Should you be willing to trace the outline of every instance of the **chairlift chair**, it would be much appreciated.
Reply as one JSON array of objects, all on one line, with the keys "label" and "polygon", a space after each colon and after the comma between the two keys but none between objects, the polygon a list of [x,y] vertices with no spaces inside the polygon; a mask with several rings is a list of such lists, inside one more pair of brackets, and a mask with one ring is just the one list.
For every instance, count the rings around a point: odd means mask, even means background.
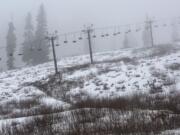
[{"label": "chairlift chair", "polygon": [[65,37],[64,44],[67,44],[68,43],[67,36],[66,34]]},{"label": "chairlift chair", "polygon": [[13,56],[13,53],[10,53],[9,56]]},{"label": "chairlift chair", "polygon": [[21,56],[24,54],[20,53],[17,55]]},{"label": "chairlift chair", "polygon": [[73,43],[76,43],[78,41],[74,40],[73,39]]},{"label": "chairlift chair", "polygon": [[42,49],[40,48],[38,48],[38,51],[42,51]]},{"label": "chairlift chair", "polygon": [[96,35],[93,35],[93,38],[96,38]]},{"label": "chairlift chair", "polygon": [[66,44],[69,42],[66,40],[63,42]]},{"label": "chairlift chair", "polygon": [[105,37],[104,33],[103,35],[102,33],[101,37]]},{"label": "chairlift chair", "polygon": [[80,37],[77,39],[81,40],[84,38]]},{"label": "chairlift chair", "polygon": [[117,32],[117,35],[120,35],[121,33],[122,32]]},{"label": "chairlift chair", "polygon": [[109,35],[107,32],[106,36],[108,37]]}]

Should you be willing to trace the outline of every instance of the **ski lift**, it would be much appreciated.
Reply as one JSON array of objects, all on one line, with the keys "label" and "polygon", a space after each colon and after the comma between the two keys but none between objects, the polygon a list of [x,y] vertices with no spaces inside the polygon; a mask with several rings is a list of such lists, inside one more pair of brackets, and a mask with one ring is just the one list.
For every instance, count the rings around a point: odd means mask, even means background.
[{"label": "ski lift", "polygon": [[117,31],[116,33],[117,29],[116,31],[117,27],[114,27],[114,29],[113,36],[117,36]]},{"label": "ski lift", "polygon": [[91,36],[94,38],[96,38],[96,35]]},{"label": "ski lift", "polygon": [[127,30],[125,33],[127,34],[131,32],[131,30]]},{"label": "ski lift", "polygon": [[160,27],[158,25],[154,25],[155,29],[156,28]]},{"label": "ski lift", "polygon": [[[57,40],[56,45],[57,47],[60,46],[59,39],[59,37],[57,35]],[[51,46],[51,45],[50,44],[50,46]]]},{"label": "ski lift", "polygon": [[84,38],[80,37],[77,39],[81,40]]},{"label": "ski lift", "polygon": [[0,58],[0,62],[2,60],[1,56]]},{"label": "ski lift", "polygon": [[96,34],[95,29],[92,36],[92,38],[96,38],[97,37]]},{"label": "ski lift", "polygon": [[81,33],[78,39],[80,40],[84,39],[82,37],[82,33]]},{"label": "ski lift", "polygon": [[129,31],[128,29],[125,33],[127,34],[131,32],[130,28]]},{"label": "ski lift", "polygon": [[104,35],[107,37],[110,35],[108,33]]},{"label": "ski lift", "polygon": [[120,32],[120,30],[121,32],[120,27],[118,27],[118,32],[115,34],[120,35],[122,33]]},{"label": "ski lift", "polygon": [[102,33],[101,37],[105,37],[104,33],[103,35]]},{"label": "ski lift", "polygon": [[13,53],[11,53],[8,55],[12,57],[13,55]]},{"label": "ski lift", "polygon": [[73,39],[73,43],[76,43],[78,41],[74,40]]},{"label": "ski lift", "polygon": [[67,36],[66,34],[65,37],[64,44],[67,44],[68,43]]},{"label": "ski lift", "polygon": [[21,56],[24,54],[20,53],[17,55]]},{"label": "ski lift", "polygon": [[76,35],[74,33],[74,38],[73,43],[77,43],[76,39]]},{"label": "ski lift", "polygon": [[122,33],[120,31],[116,34],[120,35]]},{"label": "ski lift", "polygon": [[38,51],[42,51],[42,49],[40,48],[38,48]]}]

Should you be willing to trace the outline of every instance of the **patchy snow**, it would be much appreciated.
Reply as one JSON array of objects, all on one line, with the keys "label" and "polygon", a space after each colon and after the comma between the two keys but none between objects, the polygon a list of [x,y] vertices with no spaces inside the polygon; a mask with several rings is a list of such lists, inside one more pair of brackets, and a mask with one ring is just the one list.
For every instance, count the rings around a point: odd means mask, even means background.
[{"label": "patchy snow", "polygon": [[[112,52],[107,52],[95,54],[94,58],[96,62],[95,64],[88,67],[76,69],[71,72],[63,74],[63,80],[75,80],[83,79],[84,83],[83,87],[81,86],[72,89],[65,94],[69,95],[72,101],[79,95],[84,95],[79,98],[84,98],[88,97],[99,98],[105,97],[111,98],[128,95],[140,92],[148,93],[151,89],[150,84],[154,82],[154,87],[162,87],[162,92],[167,93],[171,92],[170,86],[174,85],[180,91],[180,86],[179,82],[180,78],[180,70],[178,70],[178,64],[180,64],[180,46],[176,45],[175,47],[171,46],[172,49],[169,48],[165,49],[160,47],[152,48],[144,48],[130,49],[120,50]],[[24,68],[0,73],[0,99],[1,103],[7,102],[13,100],[18,100],[22,98],[33,97],[41,97],[41,103],[46,105],[63,106],[68,104],[58,99],[54,99],[53,97],[49,97],[47,94],[33,86],[28,84],[41,80],[48,81],[48,76],[54,74],[54,66],[53,62],[47,63],[32,67],[28,67]],[[67,68],[90,63],[89,62],[89,55],[80,56],[65,58],[61,59],[58,63],[59,71]],[[173,63],[176,65],[172,67]]]},{"label": "patchy snow", "polygon": [[[87,76],[90,74],[94,74],[96,75],[98,71],[108,68],[108,69],[113,70],[106,73],[98,74],[96,79],[97,79],[106,84],[110,88],[110,92],[116,92],[115,95],[128,93],[132,91],[138,90],[142,90],[146,91],[148,89],[146,86],[147,82],[152,78],[150,71],[151,67],[155,70],[164,72],[168,73],[170,71],[164,66],[170,64],[175,63],[180,63],[179,53],[176,53],[162,57],[158,58],[149,59],[143,60],[143,56],[148,55],[152,53],[152,49],[146,49],[146,51],[143,49],[127,49],[119,51],[100,53],[95,55],[93,58],[99,62],[106,60],[106,61],[119,59],[121,62],[113,63],[101,63],[91,67],[86,70],[78,70],[70,75],[64,77],[70,79],[74,79]],[[31,86],[24,86],[24,84],[33,82],[44,79],[48,76],[54,73],[53,62],[44,64],[33,67],[15,70],[4,72],[0,74],[0,100],[8,100],[14,98],[21,98],[22,96],[26,96],[38,94],[44,94],[44,93]],[[77,65],[84,64],[89,62],[89,58],[88,54],[83,56],[79,56],[67,58],[62,59],[58,64],[58,67],[61,68],[69,67]],[[94,80],[89,80],[90,82],[87,81],[85,85],[88,85],[82,88],[88,92],[94,93],[97,87],[92,81]],[[138,62],[138,65],[128,64],[120,60],[122,58],[136,58]],[[180,74],[178,71],[173,71],[173,74]],[[115,91],[119,89],[121,91]],[[106,92],[108,94],[110,93]]]},{"label": "patchy snow", "polygon": [[[137,64],[127,63],[122,62],[98,64],[94,65],[93,69],[99,72],[95,73],[94,72],[94,77],[90,79],[86,79],[85,82],[84,87],[73,89],[68,93],[73,97],[77,95],[82,95],[86,94],[88,97],[95,98],[102,97],[106,98],[107,97],[111,98],[126,95],[128,95],[140,92],[149,92],[151,88],[149,84],[155,80],[154,85],[157,88],[162,86],[162,91],[167,94],[167,93],[171,92],[169,91],[170,87],[168,86],[177,85],[178,90],[180,88],[179,83],[175,80],[179,80],[180,71],[178,70],[173,70],[168,68],[167,65],[170,65],[174,63],[180,63],[180,54],[179,52],[177,53],[171,54],[167,56],[159,57],[161,58],[145,59],[138,59]],[[85,73],[89,72],[89,68],[81,72]],[[70,76],[77,76],[76,73],[81,71],[77,71]],[[102,70],[106,70],[103,73],[102,72],[101,74]]]},{"label": "patchy snow", "polygon": [[168,130],[161,133],[160,135],[180,135],[180,129],[177,129],[173,130]]},{"label": "patchy snow", "polygon": [[[95,54],[94,58],[96,62],[94,65],[87,66],[80,68],[72,68],[81,65],[88,65],[89,61],[89,56],[87,55],[65,58],[58,62],[58,66],[60,71],[64,71],[68,68],[73,69],[72,71],[68,71],[63,73],[63,81],[74,81],[83,80],[83,85],[74,87],[66,92],[66,96],[68,96],[72,102],[77,100],[84,99],[89,97],[94,98],[113,98],[121,96],[128,96],[133,94],[142,93],[150,93],[152,94],[157,93],[168,94],[176,90],[176,91],[180,92],[180,46],[176,44],[176,46],[169,50],[158,51],[162,48],[146,48],[128,49],[111,52],[107,52]],[[70,107],[70,104],[65,102],[61,98],[57,99],[52,97],[36,87],[31,84],[37,81],[41,81],[48,82],[49,76],[54,74],[54,66],[53,62],[47,63],[32,67],[28,67],[24,68],[0,73],[0,105],[8,103],[11,101],[18,101],[32,99],[38,99],[38,105],[36,106],[43,105],[54,108],[54,107],[66,109]],[[33,116],[28,117],[13,119],[0,120],[0,129],[5,124],[9,124],[13,122],[21,123],[25,122],[30,121]],[[170,132],[178,134],[180,130],[174,131],[167,131],[161,134],[169,134]],[[162,89],[162,91],[152,91],[152,87],[153,88]],[[18,111],[22,111],[18,108],[14,108]]]}]

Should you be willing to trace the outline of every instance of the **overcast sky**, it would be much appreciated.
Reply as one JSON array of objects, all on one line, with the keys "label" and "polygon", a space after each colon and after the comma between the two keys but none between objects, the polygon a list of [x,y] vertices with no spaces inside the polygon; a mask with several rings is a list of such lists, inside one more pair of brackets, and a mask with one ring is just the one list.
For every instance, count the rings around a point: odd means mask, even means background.
[{"label": "overcast sky", "polygon": [[180,0],[0,0],[0,27],[1,31],[0,32],[0,36],[1,46],[5,46],[5,37],[7,33],[8,23],[12,19],[14,23],[16,28],[16,33],[18,36],[18,42],[20,43],[22,42],[25,16],[27,15],[27,12],[31,12],[34,18],[34,22],[37,15],[38,8],[41,3],[44,3],[48,17],[48,25],[50,31],[57,29],[61,33],[77,30],[81,29],[84,24],[88,24],[93,23],[97,27],[102,27],[110,25],[119,25],[129,23],[139,22],[144,21],[145,17],[147,14],[151,17],[154,17],[158,19],[176,17],[180,16]]},{"label": "overcast sky", "polygon": [[0,16],[1,20],[0,23],[0,27],[4,33],[4,29],[7,28],[7,23],[12,18],[17,28],[17,32],[21,34],[20,29],[23,25],[25,16],[28,11],[32,12],[33,16],[36,17],[38,8],[41,3],[44,3],[47,11],[48,17],[48,24],[50,29],[58,29],[63,32],[68,31],[80,29],[84,24],[88,23],[92,23],[96,26],[101,26],[122,24],[127,23],[138,22],[144,20],[146,14],[153,17],[159,18],[163,18],[180,16],[180,0],[0,0]]}]

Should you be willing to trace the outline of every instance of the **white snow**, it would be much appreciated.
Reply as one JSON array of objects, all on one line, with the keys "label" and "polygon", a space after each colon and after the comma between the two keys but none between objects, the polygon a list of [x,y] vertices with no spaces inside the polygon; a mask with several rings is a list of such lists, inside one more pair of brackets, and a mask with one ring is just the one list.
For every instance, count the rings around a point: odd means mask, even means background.
[{"label": "white snow", "polygon": [[[170,70],[165,67],[165,65],[169,65],[173,63],[180,63],[180,56],[179,52],[168,55],[158,58],[148,59],[142,59],[152,53],[153,49],[125,49],[125,50],[110,52],[100,53],[95,55],[94,58],[96,61],[111,60],[115,60],[123,58],[137,58],[138,64],[136,65],[125,63],[122,61],[115,63],[105,63],[95,64],[95,66],[91,66],[90,68],[81,70],[81,69],[74,72],[70,75],[66,76],[66,75],[62,76],[68,79],[76,79],[88,76],[92,74],[96,75],[96,79],[100,80],[103,84],[107,84],[109,90],[102,93],[101,94],[95,90],[97,87],[95,84],[96,80],[91,79],[86,81],[85,85],[83,88],[87,93],[91,93],[94,97],[93,93],[97,93],[94,95],[108,95],[113,92],[117,95],[124,95],[128,94],[132,92],[141,90],[146,91],[148,90],[147,83],[150,80],[154,78],[151,74],[151,69],[155,70],[159,72],[164,72],[169,74],[175,76],[177,80],[180,77],[177,77],[180,73],[179,71],[171,71],[172,73],[169,73]],[[54,68],[52,62],[40,65],[34,67],[26,68],[4,72],[0,73],[0,101],[10,100],[14,98],[19,98],[34,95],[44,95],[44,93],[36,88],[31,86],[25,86],[24,84],[33,82],[44,79],[48,76],[54,73]],[[58,62],[58,66],[60,69],[77,65],[89,63],[89,58],[88,54],[83,56],[80,56],[65,58]],[[102,74],[97,73],[106,68],[112,70]],[[81,90],[81,88],[77,88],[69,93],[73,93],[75,91]],[[98,88],[103,91],[102,85]],[[179,89],[179,85],[177,82],[177,86]],[[117,91],[118,88],[121,91]]]}]

